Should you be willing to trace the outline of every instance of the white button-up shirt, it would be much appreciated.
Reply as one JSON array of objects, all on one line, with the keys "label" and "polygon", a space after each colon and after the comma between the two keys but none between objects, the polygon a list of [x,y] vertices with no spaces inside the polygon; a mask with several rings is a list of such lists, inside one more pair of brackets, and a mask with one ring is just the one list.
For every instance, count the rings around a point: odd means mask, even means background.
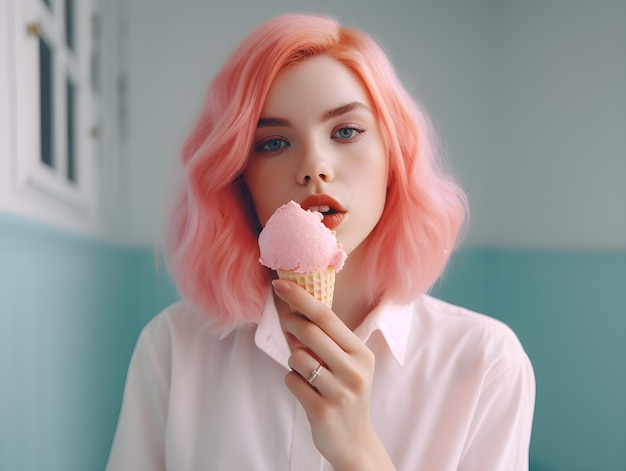
[{"label": "white button-up shirt", "polygon": [[[241,326],[221,336],[211,330],[209,320],[184,301],[171,306],[151,321],[142,332],[131,360],[120,418],[108,464],[107,471],[205,470],[316,471],[332,469],[313,445],[307,415],[283,383],[290,352],[279,323],[273,299],[270,295],[260,323]],[[376,364],[371,397],[371,420],[398,471],[444,471],[451,470],[509,471],[528,470],[528,453],[536,387],[531,363],[514,333],[501,322],[424,295],[409,305],[380,304],[355,331],[375,354]]]}]

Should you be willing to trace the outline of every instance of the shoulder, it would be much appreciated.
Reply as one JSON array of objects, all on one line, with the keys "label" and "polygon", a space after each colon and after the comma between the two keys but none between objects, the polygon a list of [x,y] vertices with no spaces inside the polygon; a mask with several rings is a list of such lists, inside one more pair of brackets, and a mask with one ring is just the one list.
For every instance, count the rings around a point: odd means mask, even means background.
[{"label": "shoulder", "polygon": [[469,367],[477,367],[494,375],[515,365],[526,369],[531,368],[530,362],[519,339],[513,330],[503,322],[492,317],[425,295],[416,300],[414,311],[414,331],[418,339],[414,345],[417,350],[427,349],[449,361],[454,361]]},{"label": "shoulder", "polygon": [[181,300],[166,307],[149,321],[143,329],[148,334],[164,329],[181,328],[195,326],[200,327],[205,325],[209,327],[210,323],[209,317],[204,315],[188,301]]},{"label": "shoulder", "polygon": [[415,315],[419,326],[430,329],[453,338],[469,336],[475,339],[483,339],[488,345],[497,344],[504,348],[513,349],[522,348],[518,337],[508,325],[497,319],[444,301],[424,294],[415,305]]},{"label": "shoulder", "polygon": [[150,350],[164,358],[168,357],[173,361],[201,356],[221,356],[231,351],[238,342],[251,340],[254,332],[254,328],[248,328],[253,324],[243,324],[229,330],[225,329],[219,330],[216,326],[213,316],[207,315],[188,301],[182,300],[167,307],[151,319],[143,329],[140,335],[137,348]]},{"label": "shoulder", "polygon": [[212,322],[209,316],[204,314],[192,304],[184,300],[169,305],[151,319],[143,328],[139,338],[139,344],[150,344],[164,347],[179,344],[189,343],[192,339],[200,334],[206,336],[213,336],[217,337],[218,335],[212,328]]}]

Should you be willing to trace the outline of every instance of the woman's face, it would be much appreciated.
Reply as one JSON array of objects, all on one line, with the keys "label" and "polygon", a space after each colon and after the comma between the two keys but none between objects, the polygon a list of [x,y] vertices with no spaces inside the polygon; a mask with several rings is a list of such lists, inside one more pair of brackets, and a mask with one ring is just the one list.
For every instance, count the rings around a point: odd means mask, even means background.
[{"label": "woman's face", "polygon": [[290,200],[298,201],[305,209],[320,210],[324,215],[324,223],[336,232],[347,253],[351,252],[365,240],[380,219],[384,207],[387,187],[387,155],[380,131],[365,90],[353,74],[338,61],[322,54],[281,70],[270,90],[257,127],[246,181],[259,221],[263,226],[277,208]]}]

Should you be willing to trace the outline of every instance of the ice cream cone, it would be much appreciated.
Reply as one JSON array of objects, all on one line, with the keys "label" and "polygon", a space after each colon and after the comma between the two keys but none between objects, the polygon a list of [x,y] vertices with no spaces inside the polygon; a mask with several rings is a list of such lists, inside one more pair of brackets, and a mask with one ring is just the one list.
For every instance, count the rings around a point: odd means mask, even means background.
[{"label": "ice cream cone", "polygon": [[288,271],[279,269],[276,270],[280,279],[290,280],[305,289],[318,300],[324,303],[329,307],[332,308],[335,279],[335,271],[334,267],[330,266],[323,270],[318,272],[307,274],[303,274],[292,271]]}]

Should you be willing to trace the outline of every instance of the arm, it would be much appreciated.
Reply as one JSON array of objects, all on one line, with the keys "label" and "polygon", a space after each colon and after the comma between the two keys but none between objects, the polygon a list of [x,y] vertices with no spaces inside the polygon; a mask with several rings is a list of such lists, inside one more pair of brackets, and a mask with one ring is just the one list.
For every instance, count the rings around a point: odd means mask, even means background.
[{"label": "arm", "polygon": [[170,376],[170,349],[165,322],[158,318],[145,328],[138,340],[129,368],[121,412],[106,471],[132,470],[139,471],[165,470],[164,439],[166,427]]},{"label": "arm", "polygon": [[479,399],[468,435],[468,440],[459,467],[459,471],[517,471],[528,470],[528,457],[535,397],[535,379],[530,361],[520,347],[519,351],[513,352],[493,368],[491,378],[487,378]]}]

